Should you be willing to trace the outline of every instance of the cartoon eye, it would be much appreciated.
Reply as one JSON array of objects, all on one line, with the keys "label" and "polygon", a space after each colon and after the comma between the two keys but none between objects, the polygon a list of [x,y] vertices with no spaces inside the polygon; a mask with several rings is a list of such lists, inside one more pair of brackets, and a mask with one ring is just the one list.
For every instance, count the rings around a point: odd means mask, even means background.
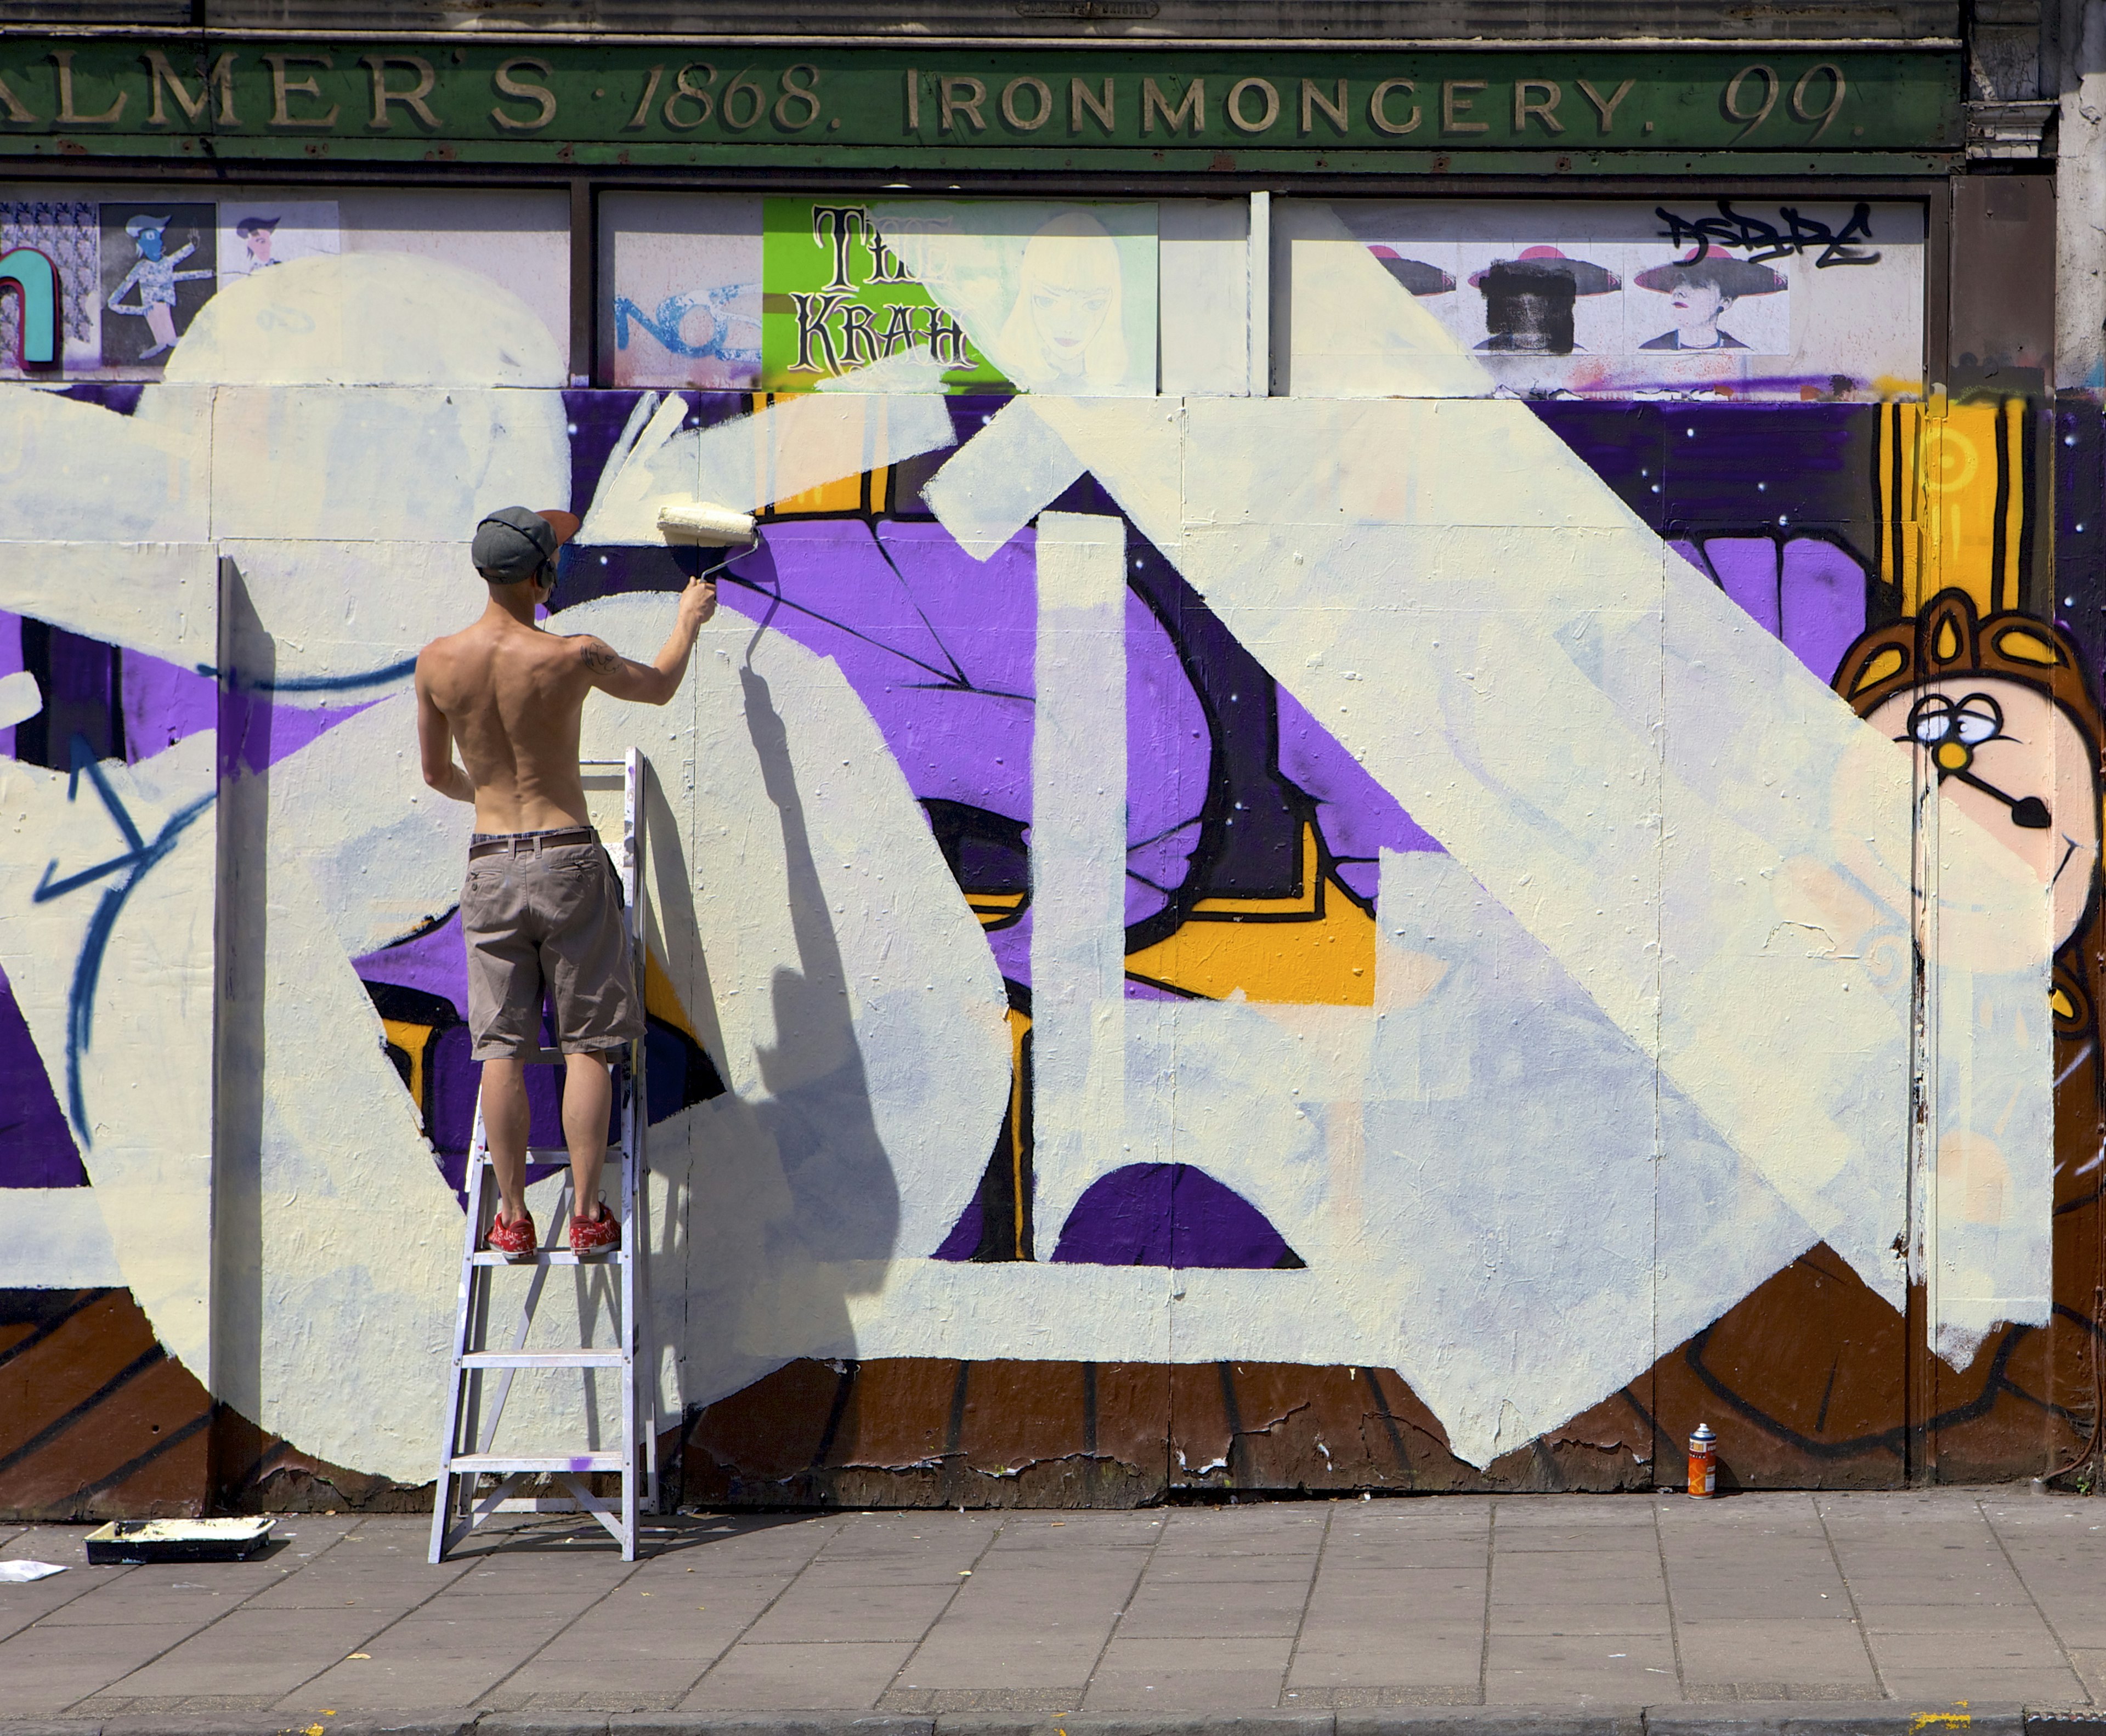
[{"label": "cartoon eye", "polygon": [[1964,744],[1973,747],[1996,736],[2001,732],[2002,714],[1997,702],[1987,694],[1976,693],[1967,696],[1960,700],[1951,719],[1951,730]]},{"label": "cartoon eye", "polygon": [[1911,709],[1909,720],[1909,734],[1915,740],[1925,745],[1934,745],[1947,739],[1954,731],[1953,703],[1942,694],[1933,693],[1922,697]]}]

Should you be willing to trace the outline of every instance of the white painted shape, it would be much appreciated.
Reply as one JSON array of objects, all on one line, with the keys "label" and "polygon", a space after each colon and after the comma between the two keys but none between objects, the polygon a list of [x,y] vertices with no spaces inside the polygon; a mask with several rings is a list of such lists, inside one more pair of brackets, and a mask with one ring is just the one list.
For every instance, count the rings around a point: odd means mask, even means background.
[{"label": "white painted shape", "polygon": [[885,242],[916,281],[963,328],[971,352],[983,356],[1019,389],[1042,394],[1153,396],[1158,387],[1158,213],[1154,204],[1008,200],[882,200],[867,208]]},{"label": "white painted shape", "polygon": [[561,396],[554,392],[419,386],[360,387],[291,385],[225,387],[215,393],[213,427],[213,530],[222,539],[293,542],[459,544],[468,539],[482,514],[508,503],[549,505],[570,498],[569,445]]},{"label": "white painted shape", "polygon": [[[1275,330],[1285,327],[1286,355],[1275,360],[1275,387],[1296,397],[1333,399],[1382,397],[1471,397],[1490,394],[1494,383],[1486,370],[1392,277],[1325,203],[1310,200],[1279,200],[1272,208]],[[1528,492],[1517,487],[1505,490],[1510,498]]]},{"label": "white painted shape", "polygon": [[0,728],[10,727],[37,716],[43,709],[43,696],[34,673],[25,669],[19,669],[0,678]]},{"label": "white painted shape", "polygon": [[473,567],[466,540],[406,541],[227,538],[218,548],[235,564],[262,629],[270,638],[271,669],[241,671],[244,681],[277,684],[272,697],[281,705],[340,706],[410,691],[413,674],[406,666],[432,638],[467,627],[486,606],[486,590]]},{"label": "white painted shape", "polygon": [[[169,851],[137,879],[109,929],[79,1063],[87,1126],[81,1154],[116,1262],[163,1347],[201,1379],[208,1378],[210,1338],[214,871],[214,822],[208,807],[175,836]],[[124,838],[85,776],[69,802],[67,775],[10,760],[0,762],[0,809],[15,820],[0,830],[0,962],[63,1110],[67,1108],[69,1009],[77,963],[103,896],[122,876],[101,879],[39,903],[34,894],[49,864],[57,880],[125,853]],[[177,814],[213,794],[217,734],[208,730],[133,767],[110,762],[101,769],[142,837],[150,844]]]},{"label": "white painted shape", "polygon": [[1124,999],[1124,898],[1127,841],[1127,665],[1125,631],[1124,523],[1117,518],[1047,512],[1041,516],[1036,542],[1037,587],[1031,844],[1033,1040],[1033,1217],[1040,1259],[1050,1255],[1067,1212],[1091,1180],[1127,1160],[1120,1146],[1126,1124],[1127,1003]]},{"label": "white painted shape", "polygon": [[0,1256],[0,1288],[65,1289],[120,1286],[127,1282],[93,1187],[56,1188],[15,1188],[0,1195],[9,1220],[10,1239],[5,1256]]},{"label": "white painted shape", "polygon": [[[211,393],[196,387],[148,386],[132,416],[35,388],[15,386],[0,395],[0,452],[7,454],[7,487],[0,490],[0,542],[177,544],[203,542],[211,535],[208,487]],[[0,597],[11,586],[17,556],[10,550]]]},{"label": "white painted shape", "polygon": [[1254,341],[1250,318],[1251,207],[1248,202],[1230,199],[1168,199],[1158,204],[1158,389],[1163,396],[1242,395],[1248,391]]},{"label": "white painted shape", "polygon": [[924,485],[923,498],[952,536],[975,558],[984,561],[1006,545],[1043,506],[1065,491],[1082,473],[1082,467],[1056,432],[1033,409],[1033,400],[1019,396],[1004,407]]},{"label": "white painted shape", "polygon": [[1274,286],[1271,195],[1269,190],[1257,190],[1249,194],[1245,257],[1246,327],[1245,396],[1270,396],[1273,389],[1275,370],[1272,340],[1275,326]]},{"label": "white painted shape", "polygon": [[[661,1325],[682,1349],[681,1389],[691,1404],[725,1395],[781,1363],[746,1341],[754,1297],[777,1286],[803,1295],[808,1345],[835,1344],[849,1329],[849,1283],[881,1285],[887,1266],[933,1251],[973,1196],[1010,1099],[1011,1068],[1006,996],[993,955],[876,725],[833,663],[727,611],[704,629],[682,693],[662,710],[589,701],[583,732],[587,754],[612,755],[636,743],[651,757],[665,808],[653,810],[652,944],[729,1090],[651,1130],[652,1166],[665,1183],[668,1260],[652,1273]],[[599,599],[558,617],[565,631],[595,631],[628,655],[648,656],[672,625],[672,597],[635,596]]]},{"label": "white painted shape", "polygon": [[685,401],[672,394],[647,413],[641,400],[607,464],[579,539],[582,544],[659,545],[664,540],[656,522],[658,508],[668,499],[699,499],[751,512],[804,490],[952,445],[954,435],[943,396],[934,393],[874,394],[842,391],[786,398],[755,413],[701,429],[684,429]]},{"label": "white painted shape", "polygon": [[0,546],[0,606],[87,637],[141,651],[188,669],[216,661],[217,571],[214,550],[208,544],[171,544],[83,542],[32,542]]},{"label": "white painted shape", "polygon": [[[1189,405],[1190,452],[1179,450],[1174,419],[1145,424],[1114,405],[1037,405],[1246,645],[1529,927],[1813,1227],[1883,1294],[1898,1298],[1901,1279],[1889,1251],[1901,1182],[1897,1132],[1907,1079],[1907,987],[1858,957],[1774,945],[1780,926],[1820,921],[1824,876],[1907,846],[1907,766],[1786,653],[1745,655],[1730,603],[1616,508],[1603,486],[1518,403],[1446,406],[1458,419],[1497,418],[1519,468],[1488,474],[1467,463],[1467,441],[1407,441],[1424,405],[1341,406],[1324,407],[1217,400]],[[1348,454],[1369,442],[1414,456],[1390,524],[1321,513]],[[1978,884],[2023,895],[2013,857],[1977,831],[1965,848],[1983,856]],[[1245,526],[1260,453],[1292,522]],[[1492,500],[1526,474],[1536,527],[1500,529]],[[1454,500],[1453,525],[1412,525],[1405,508],[1414,496]],[[1906,924],[1906,879],[1866,888],[1892,924]],[[1193,494],[1173,518],[1162,513],[1162,478],[1182,472]],[[1653,955],[1665,924],[1674,969],[1662,993]],[[1738,708],[1718,703],[1720,681],[1750,689]]]},{"label": "white painted shape", "polygon": [[402,691],[338,724],[271,769],[270,790],[273,826],[285,835],[285,848],[306,867],[345,955],[353,958],[392,943],[442,915],[459,901],[474,808],[441,795],[423,784],[416,732],[414,694]]},{"label": "white painted shape", "polygon": [[929,393],[942,391],[946,365],[937,358],[932,345],[925,342],[843,374],[819,378],[813,383],[813,391],[872,393]]},{"label": "white painted shape", "polygon": [[474,393],[508,387],[558,387],[566,383],[562,352],[542,317],[492,275],[406,253],[361,253],[307,257],[246,276],[219,290],[199,311],[169,356],[163,378],[171,383],[299,386],[419,385],[459,387]]}]

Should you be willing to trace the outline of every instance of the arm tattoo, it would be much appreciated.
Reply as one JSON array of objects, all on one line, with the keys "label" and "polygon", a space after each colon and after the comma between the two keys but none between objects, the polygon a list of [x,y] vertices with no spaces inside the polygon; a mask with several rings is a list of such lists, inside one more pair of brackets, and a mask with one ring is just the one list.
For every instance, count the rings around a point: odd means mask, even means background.
[{"label": "arm tattoo", "polygon": [[597,645],[588,645],[580,651],[581,660],[588,668],[603,673],[612,673],[623,668],[625,660],[610,649]]}]

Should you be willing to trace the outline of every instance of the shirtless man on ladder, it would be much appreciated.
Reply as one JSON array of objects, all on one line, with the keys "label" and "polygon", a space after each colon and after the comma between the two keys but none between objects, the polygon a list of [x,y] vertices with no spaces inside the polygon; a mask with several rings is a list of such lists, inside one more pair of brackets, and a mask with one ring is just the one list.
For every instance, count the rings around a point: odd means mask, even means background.
[{"label": "shirtless man on ladder", "polygon": [[566,1065],[562,1115],[575,1188],[569,1246],[580,1256],[604,1255],[620,1246],[620,1226],[598,1195],[612,1105],[612,1062],[645,1027],[645,1012],[621,915],[621,885],[587,812],[579,761],[580,716],[586,694],[595,688],[620,700],[663,705],[679,691],[699,630],[716,610],[715,584],[696,579],[681,593],[674,629],[650,664],[627,660],[594,635],[552,635],[535,620],[556,585],[558,551],[580,526],[572,513],[509,507],[486,516],[476,528],[471,558],[488,586],[488,605],[473,625],[425,647],[416,664],[423,776],[432,788],[477,810],[460,909],[467,954],[472,1058],[482,1064],[482,1106],[491,1161],[502,1197],[488,1245],[516,1263],[532,1260],[539,1240],[525,1201],[529,1112],[522,1057],[539,1054],[544,989]]}]

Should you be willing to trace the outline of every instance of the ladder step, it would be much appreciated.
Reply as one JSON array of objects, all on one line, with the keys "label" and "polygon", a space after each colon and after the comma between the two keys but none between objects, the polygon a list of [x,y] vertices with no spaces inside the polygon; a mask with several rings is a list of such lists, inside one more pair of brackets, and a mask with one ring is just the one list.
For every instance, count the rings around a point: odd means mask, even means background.
[{"label": "ladder step", "polygon": [[626,1353],[620,1349],[580,1349],[564,1350],[527,1351],[485,1351],[464,1353],[455,1358],[456,1366],[464,1370],[495,1368],[548,1369],[621,1367],[626,1360]]},{"label": "ladder step", "polygon": [[620,1471],[625,1468],[624,1455],[618,1452],[593,1452],[567,1456],[509,1456],[503,1454],[466,1454],[454,1456],[446,1461],[447,1470],[459,1474],[497,1474],[583,1473],[591,1471]]},{"label": "ladder step", "polygon": [[[526,1156],[531,1163],[567,1166],[570,1161],[570,1153],[566,1147],[540,1148],[529,1147]],[[606,1154],[605,1163],[607,1170],[612,1171],[628,1161],[628,1152],[619,1145],[610,1145]]]},{"label": "ladder step", "polygon": [[607,1254],[585,1256],[582,1259],[566,1249],[544,1248],[539,1250],[533,1261],[514,1261],[504,1255],[486,1250],[478,1251],[472,1258],[472,1264],[480,1268],[512,1264],[554,1266],[582,1266],[616,1265],[626,1263],[627,1251],[625,1248]]}]

